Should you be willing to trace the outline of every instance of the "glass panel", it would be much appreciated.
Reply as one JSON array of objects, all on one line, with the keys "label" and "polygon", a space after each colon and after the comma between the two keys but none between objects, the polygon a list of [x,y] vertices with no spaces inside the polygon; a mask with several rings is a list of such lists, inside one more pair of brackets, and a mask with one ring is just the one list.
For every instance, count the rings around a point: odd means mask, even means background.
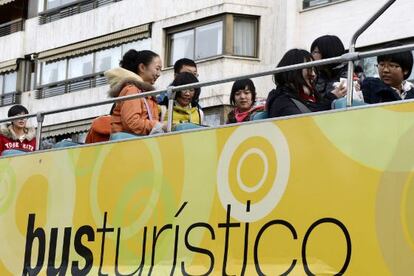
[{"label": "glass panel", "polygon": [[210,24],[196,28],[196,32],[195,59],[201,59],[222,54],[223,38],[223,22],[216,22],[211,24]]},{"label": "glass panel", "polygon": [[68,4],[73,2],[77,2],[79,0],[47,0],[47,9],[51,9]]},{"label": "glass panel", "polygon": [[194,59],[194,30],[188,30],[171,35],[171,50],[170,54],[169,65],[173,65],[177,59],[186,58]]},{"label": "glass panel", "polygon": [[256,32],[256,19],[250,18],[246,18],[234,17],[234,34],[233,47],[234,47],[233,51],[234,55],[247,56],[255,56]]},{"label": "glass panel", "polygon": [[108,70],[112,68],[118,67],[121,57],[121,46],[119,46],[119,47],[107,49],[102,51],[96,52],[95,57],[95,72],[99,72]]},{"label": "glass panel", "polygon": [[[409,76],[407,80],[414,81],[414,69],[413,69],[410,76]],[[412,52],[412,53],[414,57],[414,49]]]},{"label": "glass panel", "polygon": [[364,75],[367,77],[379,77],[377,67],[375,66],[377,63],[377,57],[370,57],[362,60]]},{"label": "glass panel", "polygon": [[42,80],[42,84],[44,84],[56,82],[65,80],[66,76],[66,60],[62,60],[57,62],[49,63],[50,64],[43,63]]},{"label": "glass panel", "polygon": [[74,78],[90,74],[92,74],[93,66],[93,54],[89,54],[87,55],[81,56],[74,58],[69,59],[68,70],[68,79]]},{"label": "glass panel", "polygon": [[0,94],[4,93],[3,92],[3,75],[0,75]]},{"label": "glass panel", "polygon": [[132,42],[125,44],[122,45],[122,55],[126,53],[128,50],[133,49],[138,50],[136,51],[145,50],[151,50],[151,39],[149,38],[145,39],[144,39]]},{"label": "glass panel", "polygon": [[4,93],[16,92],[17,78],[17,72],[13,72],[8,74],[3,75],[4,77]]}]

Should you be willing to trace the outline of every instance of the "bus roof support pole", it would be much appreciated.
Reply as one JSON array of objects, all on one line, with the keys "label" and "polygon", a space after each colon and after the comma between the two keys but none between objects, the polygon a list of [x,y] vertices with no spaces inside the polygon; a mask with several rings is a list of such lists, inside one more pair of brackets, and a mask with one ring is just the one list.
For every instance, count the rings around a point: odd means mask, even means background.
[{"label": "bus roof support pole", "polygon": [[174,93],[172,89],[173,87],[171,86],[167,88],[168,104],[167,119],[168,117],[167,126],[167,132],[171,132],[172,130],[173,114],[173,110],[175,95],[175,91]]},{"label": "bus roof support pole", "polygon": [[[359,36],[370,26],[397,0],[388,0],[372,17],[368,19],[368,21],[357,30],[352,37],[351,40],[349,48],[349,53],[352,54],[355,52],[355,48],[356,42]],[[354,60],[350,60],[348,63],[348,67],[347,90],[348,92],[346,96],[347,103],[347,107],[352,107],[353,85],[354,64]]]},{"label": "bus roof support pole", "polygon": [[40,149],[41,139],[42,126],[44,119],[44,114],[40,113],[42,112],[37,112],[36,118],[37,118],[36,138],[36,151]]}]

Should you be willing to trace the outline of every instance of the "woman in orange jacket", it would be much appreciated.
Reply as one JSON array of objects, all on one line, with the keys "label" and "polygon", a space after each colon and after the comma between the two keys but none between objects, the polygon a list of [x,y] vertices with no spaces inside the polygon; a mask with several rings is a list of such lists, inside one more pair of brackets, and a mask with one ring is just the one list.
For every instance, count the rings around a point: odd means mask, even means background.
[{"label": "woman in orange jacket", "polygon": [[[129,50],[123,57],[120,63],[120,67],[104,72],[107,78],[111,88],[108,94],[112,97],[119,97],[137,94],[143,92],[155,90],[153,85],[160,75],[162,64],[160,57],[154,52],[147,50],[141,51]],[[159,109],[155,97],[145,97],[116,103],[111,116],[111,133],[125,132],[137,135],[145,135],[164,132],[167,126],[159,122]]]}]

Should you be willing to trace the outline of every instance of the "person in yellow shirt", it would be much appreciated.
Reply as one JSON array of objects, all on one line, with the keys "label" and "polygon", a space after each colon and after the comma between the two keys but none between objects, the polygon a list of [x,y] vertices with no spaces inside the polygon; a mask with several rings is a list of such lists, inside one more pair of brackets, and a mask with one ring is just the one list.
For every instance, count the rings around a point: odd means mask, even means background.
[{"label": "person in yellow shirt", "polygon": [[[200,88],[192,88],[194,89],[189,89],[178,91],[176,93],[173,110],[173,129],[177,130],[200,127],[203,123],[203,112],[198,103],[200,92]],[[171,85],[173,86],[177,86],[199,82],[198,81],[197,77],[192,74],[188,72],[184,72],[176,75],[174,80]],[[164,99],[162,104],[168,106],[168,99]],[[165,117],[164,120],[168,120]],[[185,126],[181,124],[185,124]]]}]

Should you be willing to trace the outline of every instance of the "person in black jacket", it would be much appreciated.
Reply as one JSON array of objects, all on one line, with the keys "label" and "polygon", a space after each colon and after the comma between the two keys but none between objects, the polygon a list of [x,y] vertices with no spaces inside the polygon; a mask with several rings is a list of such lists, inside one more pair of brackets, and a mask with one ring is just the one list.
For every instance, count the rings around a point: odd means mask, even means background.
[{"label": "person in black jacket", "polygon": [[[317,67],[318,75],[315,83],[315,87],[321,96],[325,96],[333,90],[335,89],[334,84],[335,82],[339,82],[341,78],[347,78],[347,68],[348,68],[346,63],[334,63]],[[311,45],[310,49],[314,60],[317,60],[331,58],[343,55],[345,53],[345,49],[343,43],[337,36],[333,35],[326,35],[316,38]]]},{"label": "person in black jacket", "polygon": [[[366,78],[363,82],[361,87],[365,102],[370,104],[383,102],[387,102],[414,98],[414,85],[406,80],[410,75],[413,65],[413,56],[410,50],[409,51],[383,55],[377,57],[377,65],[380,79],[376,78]],[[403,44],[396,42],[386,45],[386,48],[400,46]]]},{"label": "person in black jacket", "polygon": [[[333,100],[346,94],[346,87],[340,86],[336,88],[330,93],[323,97],[315,90],[314,83],[316,76],[315,68],[306,68],[304,69],[294,70],[275,74],[274,78],[277,88],[271,91],[268,96],[266,103],[266,108],[269,117],[277,117],[319,111],[327,110],[331,109],[331,104]],[[301,49],[292,49],[285,54],[279,63],[277,67],[281,67],[291,65],[312,61],[313,59],[311,55],[308,51]]]}]

